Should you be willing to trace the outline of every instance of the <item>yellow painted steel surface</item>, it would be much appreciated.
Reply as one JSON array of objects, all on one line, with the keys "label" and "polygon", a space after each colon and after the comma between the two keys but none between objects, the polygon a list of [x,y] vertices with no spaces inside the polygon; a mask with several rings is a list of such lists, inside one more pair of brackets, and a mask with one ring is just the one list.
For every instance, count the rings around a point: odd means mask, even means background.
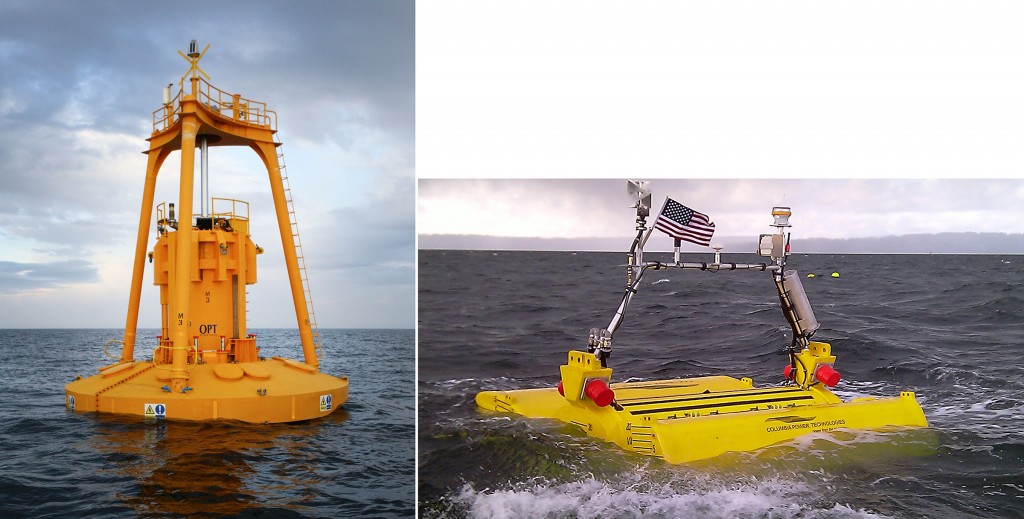
[{"label": "yellow painted steel surface", "polygon": [[165,369],[150,362],[131,362],[120,364],[127,367],[110,376],[99,375],[74,381],[66,386],[66,404],[77,412],[100,412],[137,415],[146,418],[200,420],[221,419],[260,423],[288,422],[318,418],[333,412],[348,399],[348,377],[339,378],[316,372],[304,372],[290,368],[283,358],[248,363],[226,364],[203,364],[192,367],[189,373],[189,389],[183,393],[165,390],[169,380]]},{"label": "yellow painted steel surface", "polygon": [[[288,192],[284,187],[276,131],[276,115],[262,103],[218,90],[200,77],[198,62],[206,50],[185,56],[191,67],[181,81],[181,92],[154,113],[140,216],[124,337],[122,343],[120,361],[66,385],[66,405],[75,412],[103,412],[188,420],[229,419],[260,423],[308,420],[329,414],[347,401],[349,379],[321,373],[317,349],[319,336],[312,331],[316,320],[311,314],[308,282],[299,263],[297,226]],[[230,210],[193,213],[195,150],[205,142],[208,147],[241,146],[253,150],[264,163],[270,186],[304,359],[261,358],[256,336],[247,332],[246,286],[256,283],[256,258],[262,251],[250,238],[248,203],[230,199],[211,199],[230,203]],[[147,258],[153,265],[153,283],[160,288],[161,333],[153,351],[135,351],[142,282]],[[167,203],[156,208],[157,238],[152,251],[146,251],[154,208],[155,179],[166,158],[177,150],[181,155],[177,217]],[[141,361],[137,354],[153,354]]]},{"label": "yellow painted steel surface", "polygon": [[[194,230],[190,236],[197,251],[192,257],[189,274],[193,287],[190,291],[190,310],[199,318],[191,320],[187,327],[189,337],[198,337],[200,350],[220,348],[220,337],[245,337],[245,286],[256,283],[255,245],[248,235],[232,228],[245,223],[234,219],[224,219],[224,225],[231,230]],[[173,270],[169,257],[173,257],[176,242],[181,233],[172,231],[160,235],[153,251],[154,284],[160,287],[161,307],[165,308],[169,300],[170,274]],[[162,329],[167,330],[169,314],[163,311]]]},{"label": "yellow painted steel surface", "polygon": [[612,442],[629,451],[663,458],[672,464],[714,457],[729,451],[751,451],[809,433],[837,429],[882,429],[892,427],[927,427],[927,421],[913,393],[905,392],[890,398],[860,398],[845,403],[821,384],[755,388],[751,380],[720,376],[628,383],[610,384],[616,398],[610,406],[599,407],[580,390],[585,379],[610,377],[611,369],[601,368],[593,354],[571,351],[568,364],[562,366],[562,386],[565,397],[554,388],[480,392],[476,397],[476,404],[484,409],[536,418],[550,418],[577,425],[590,435]]}]

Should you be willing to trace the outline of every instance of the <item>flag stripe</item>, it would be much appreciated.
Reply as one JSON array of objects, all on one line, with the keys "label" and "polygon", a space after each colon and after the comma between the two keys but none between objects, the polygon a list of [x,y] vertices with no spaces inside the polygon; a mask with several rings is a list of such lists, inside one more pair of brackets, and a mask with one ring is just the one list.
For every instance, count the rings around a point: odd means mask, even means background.
[{"label": "flag stripe", "polygon": [[715,230],[715,226],[706,215],[695,211],[669,198],[655,222],[654,227],[673,237],[699,245],[708,246]]},{"label": "flag stripe", "polygon": [[669,229],[674,229],[680,232],[690,230],[698,233],[711,235],[714,231],[714,225],[696,225],[692,224],[686,225],[681,225],[674,221],[666,218],[658,220],[657,225],[663,226]]},{"label": "flag stripe", "polygon": [[699,238],[710,240],[713,234],[713,230],[706,230],[688,229],[661,222],[661,224],[655,227],[672,236],[681,235],[687,235]]}]

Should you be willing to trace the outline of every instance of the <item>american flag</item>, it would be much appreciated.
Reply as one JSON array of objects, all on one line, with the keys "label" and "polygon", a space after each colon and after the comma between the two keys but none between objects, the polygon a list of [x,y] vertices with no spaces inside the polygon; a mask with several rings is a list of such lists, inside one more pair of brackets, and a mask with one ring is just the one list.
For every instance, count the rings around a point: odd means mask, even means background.
[{"label": "american flag", "polygon": [[669,198],[655,222],[653,227],[673,237],[699,245],[708,246],[715,229],[714,223],[710,222],[707,215],[695,211]]}]

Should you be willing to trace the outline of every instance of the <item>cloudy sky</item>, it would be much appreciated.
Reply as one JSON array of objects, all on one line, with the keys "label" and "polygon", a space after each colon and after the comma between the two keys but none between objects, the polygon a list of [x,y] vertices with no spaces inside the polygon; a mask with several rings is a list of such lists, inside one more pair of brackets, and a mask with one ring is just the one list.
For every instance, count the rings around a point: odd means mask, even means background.
[{"label": "cloudy sky", "polygon": [[[139,208],[153,111],[160,107],[162,86],[177,82],[189,67],[177,53],[193,39],[212,46],[200,64],[218,88],[264,102],[277,114],[320,325],[324,327],[413,327],[414,310],[414,217],[415,15],[412,1],[205,2],[201,3],[8,1],[0,4],[0,272],[0,327],[118,327],[124,324]],[[250,287],[250,327],[295,326],[266,174],[259,159],[250,150],[213,148],[210,155],[211,195],[248,200],[253,216],[252,238],[268,251],[260,257],[258,285]],[[162,166],[156,201],[176,201],[180,165],[177,152]],[[158,327],[158,293],[147,270],[139,326]]]},{"label": "cloudy sky", "polygon": [[[0,8],[0,326],[122,326],[126,302],[151,114],[159,105],[162,86],[179,80],[187,65],[177,54],[193,38],[212,47],[201,64],[219,88],[265,102],[277,112],[321,325],[345,327],[413,327],[415,219],[422,233],[478,232],[479,223],[503,215],[487,232],[516,233],[542,225],[566,234],[593,232],[575,210],[585,210],[605,230],[620,223],[619,188],[625,178],[860,179],[828,186],[793,182],[782,192],[774,182],[653,184],[657,198],[670,194],[713,216],[722,234],[745,234],[761,223],[767,204],[793,205],[799,231],[809,236],[847,236],[963,229],[1018,232],[1019,183],[1024,167],[1024,66],[1024,6],[1018,2],[866,0],[859,2],[763,1],[706,2],[566,0],[385,2],[221,2],[174,6],[145,2],[58,2],[14,0]],[[253,204],[255,241],[268,249],[260,264],[260,283],[250,289],[252,326],[290,326],[290,308],[265,178],[254,153],[216,148],[210,160],[212,195],[242,198]],[[425,179],[616,179],[545,194],[523,181],[504,184],[421,184],[417,205],[415,176]],[[176,154],[163,166],[156,201],[176,199]],[[156,326],[156,295],[147,271],[141,325]],[[999,180],[969,184],[924,182],[932,178]],[[864,179],[911,178],[910,184],[874,184]]]},{"label": "cloudy sky", "polygon": [[[808,238],[862,238],[921,233],[966,232],[1024,233],[1024,181],[1012,179],[975,180],[953,179],[914,179],[892,180],[870,179],[675,179],[655,179],[649,185],[653,193],[652,216],[647,223],[651,225],[666,196],[708,215],[716,223],[716,240],[749,237],[752,244],[758,234],[772,232],[770,210],[777,205],[792,207],[794,244]],[[535,179],[423,179],[419,180],[418,225],[421,247],[430,248],[518,248],[559,248],[567,243],[557,238],[613,238],[607,240],[574,241],[572,248],[593,248],[597,250],[627,249],[635,232],[635,210],[631,209],[624,180],[598,179],[539,180]],[[478,240],[432,235],[475,235],[518,238],[544,238],[550,240]],[[660,235],[653,238],[652,246],[662,250],[671,249],[671,239]],[[951,243],[947,252],[956,250],[957,244]]]},{"label": "cloudy sky", "polygon": [[[443,2],[417,14],[417,97],[418,232],[421,246],[444,247],[454,243],[430,239],[434,234],[475,234],[518,237],[582,237],[631,234],[632,218],[623,193],[626,178],[651,179],[657,206],[667,195],[713,216],[720,236],[741,236],[767,232],[771,205],[792,205],[796,237],[848,238],[951,231],[1024,232],[1024,73],[1024,32],[1024,5],[1014,2],[803,1],[639,2],[624,10],[619,3],[566,1],[557,3],[515,2],[476,8],[463,2]],[[611,180],[534,181],[547,178]]]}]

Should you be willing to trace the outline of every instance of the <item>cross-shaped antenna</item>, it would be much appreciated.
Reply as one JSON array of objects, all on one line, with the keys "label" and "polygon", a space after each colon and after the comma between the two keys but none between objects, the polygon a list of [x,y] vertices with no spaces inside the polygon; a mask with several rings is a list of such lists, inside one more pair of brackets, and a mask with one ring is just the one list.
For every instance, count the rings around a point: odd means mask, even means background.
[{"label": "cross-shaped antenna", "polygon": [[209,42],[201,52],[198,52],[198,48],[196,40],[191,40],[189,47],[189,54],[186,54],[179,50],[178,53],[189,62],[190,67],[182,77],[181,83],[183,84],[184,79],[189,76],[195,78],[201,75],[210,81],[210,76],[198,66],[198,63],[210,47]]}]

